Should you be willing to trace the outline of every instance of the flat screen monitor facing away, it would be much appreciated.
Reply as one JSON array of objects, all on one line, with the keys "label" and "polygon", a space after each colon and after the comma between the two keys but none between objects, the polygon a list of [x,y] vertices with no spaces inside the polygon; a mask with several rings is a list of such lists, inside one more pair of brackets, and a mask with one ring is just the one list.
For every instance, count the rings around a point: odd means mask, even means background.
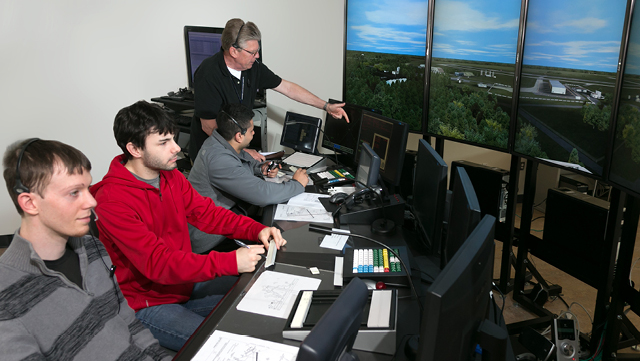
[{"label": "flat screen monitor facing away", "polygon": [[483,348],[483,357],[486,348],[490,355],[490,360],[504,360],[507,349],[506,330],[504,334],[505,338],[503,345],[498,342],[491,350],[481,342],[478,336],[488,321],[494,257],[494,233],[495,217],[486,215],[465,241],[456,254],[442,271],[427,291],[421,325],[419,348],[416,361],[444,360],[451,361],[471,361],[477,343]]},{"label": "flat screen monitor facing away", "polygon": [[[322,147],[326,149],[335,151],[337,153],[344,154],[347,158],[346,163],[351,163],[346,166],[354,166],[359,158],[355,157],[358,148],[358,144],[362,114],[362,110],[366,110],[376,112],[376,110],[351,104],[345,104],[343,108],[349,118],[349,124],[343,119],[336,119],[328,113],[326,115],[324,129],[324,134],[322,142]],[[343,103],[333,99],[329,99],[329,103]]]},{"label": "flat screen monitor facing away", "polygon": [[446,241],[445,246],[441,255],[442,265],[443,266],[456,255],[455,254],[481,219],[481,212],[478,199],[470,179],[465,169],[461,167],[457,167],[454,172],[452,181],[454,182],[451,199],[449,221]]},{"label": "flat screen monitor facing away", "polygon": [[313,154],[317,153],[317,148],[322,120],[318,118],[291,112],[287,112],[285,118],[280,144],[301,152]]},{"label": "flat screen monitor facing away", "polygon": [[[366,143],[370,145],[371,147],[381,159],[380,174],[385,181],[394,186],[399,185],[405,154],[409,128],[408,124],[365,110],[363,110],[360,132],[360,144]],[[356,157],[359,158],[361,148],[359,148]]]},{"label": "flat screen monitor facing away", "polygon": [[357,277],[349,282],[349,283],[336,300],[316,324],[301,344],[296,360],[301,361],[323,361],[346,360],[357,360],[357,358],[349,358],[350,353],[363,318],[363,311],[368,299],[368,291],[366,285]]},{"label": "flat screen monitor facing away", "polygon": [[360,157],[356,174],[356,181],[370,187],[377,185],[378,178],[380,165],[380,158],[371,148],[368,144],[363,144],[362,150],[360,153]]},{"label": "flat screen monitor facing away", "polygon": [[413,196],[414,200],[413,205],[414,211],[420,230],[427,241],[427,245],[432,252],[440,250],[441,239],[445,214],[445,207],[447,188],[447,182],[448,166],[442,158],[431,146],[426,140],[420,138],[418,149],[416,166],[414,180]]},{"label": "flat screen monitor facing away", "polygon": [[194,74],[200,64],[207,58],[217,53],[221,47],[221,39],[223,28],[191,26],[184,26],[184,32],[188,79],[188,88],[193,90]]}]

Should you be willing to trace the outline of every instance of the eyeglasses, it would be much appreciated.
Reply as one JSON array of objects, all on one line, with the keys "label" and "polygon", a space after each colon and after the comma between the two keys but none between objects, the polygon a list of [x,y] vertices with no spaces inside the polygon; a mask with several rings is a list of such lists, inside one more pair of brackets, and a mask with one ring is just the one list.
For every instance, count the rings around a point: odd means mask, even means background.
[{"label": "eyeglasses", "polygon": [[260,50],[260,48],[253,52],[250,51],[245,49],[238,46],[237,46],[234,48],[242,50],[246,52],[252,56],[252,57],[256,57]]},{"label": "eyeglasses", "polygon": [[243,24],[238,31],[236,38],[233,44],[232,45],[234,48],[242,50],[248,53],[253,57],[256,57],[260,50],[260,48],[253,52],[247,50],[243,48],[238,45],[239,37],[242,30],[245,25],[244,22]]}]

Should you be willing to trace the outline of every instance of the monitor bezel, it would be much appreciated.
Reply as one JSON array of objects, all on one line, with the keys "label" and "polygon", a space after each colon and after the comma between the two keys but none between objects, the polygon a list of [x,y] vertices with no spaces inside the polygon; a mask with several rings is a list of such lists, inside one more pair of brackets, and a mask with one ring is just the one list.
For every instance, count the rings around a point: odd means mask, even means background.
[{"label": "monitor bezel", "polygon": [[[359,157],[363,142],[362,139],[362,134],[363,130],[362,128],[365,115],[387,122],[393,123],[393,133],[400,132],[400,143],[395,147],[389,147],[393,150],[398,149],[399,151],[398,158],[394,160],[397,166],[395,174],[389,176],[387,172],[381,169],[379,173],[383,180],[394,186],[398,186],[400,183],[408,139],[409,130],[409,126],[407,123],[396,120],[368,110],[363,110],[361,123],[360,127],[359,146],[355,157]],[[385,158],[385,162],[389,161]]]},{"label": "monitor bezel", "polygon": [[[467,360],[462,353],[461,358],[454,359],[450,345],[444,346],[438,340],[440,336],[459,344],[457,349],[461,350],[463,339],[460,334],[466,331],[467,341],[471,342],[467,351],[471,353],[475,348],[473,344],[473,335],[477,333],[481,322],[488,319],[491,299],[489,293],[493,273],[494,247],[495,217],[486,214],[467,238],[451,261],[440,273],[428,290],[424,303],[425,306],[420,328],[420,342],[416,360],[420,361],[438,359],[437,356],[443,356],[447,359],[453,361]],[[466,295],[466,302],[476,307],[474,318],[470,320],[465,317],[448,317],[443,307],[453,308],[459,304],[453,305],[446,300],[461,300]],[[485,285],[479,285],[475,282],[465,282],[475,275],[485,278]],[[472,272],[482,261],[480,272]],[[473,293],[468,285],[477,286]],[[463,308],[467,313],[472,307]],[[455,311],[460,314],[460,310],[456,307]],[[485,260],[479,259],[485,255]],[[439,332],[445,329],[449,332]]]},{"label": "monitor bezel", "polygon": [[[427,241],[427,245],[433,253],[439,252],[442,239],[445,218],[448,174],[448,165],[426,140],[420,138],[418,146],[418,150],[416,160],[416,167],[414,175],[413,198],[413,212],[420,231]],[[422,199],[423,190],[425,189],[425,182],[418,179],[426,171],[425,178],[433,178],[437,189],[433,190],[438,194],[434,199]],[[435,211],[433,218],[434,222],[432,232],[428,232],[425,227],[427,222],[426,217],[420,215],[429,211]],[[421,205],[428,202],[430,203],[428,209],[422,209]],[[429,162],[427,169],[421,170],[421,165],[425,166],[425,162]]]},{"label": "monitor bezel", "polygon": [[[372,187],[376,186],[380,169],[380,158],[372,148],[367,144],[362,144],[362,150],[360,154],[360,158],[358,163],[358,167],[356,173],[356,180],[363,183],[368,187]],[[360,174],[361,164],[367,160],[362,158],[368,157],[369,161],[368,163],[369,169],[367,176],[366,182],[362,182],[360,178]]]},{"label": "monitor bezel", "polygon": [[187,66],[187,72],[188,88],[193,90],[194,84],[194,80],[192,76],[197,69],[192,69],[191,62],[191,54],[189,38],[191,33],[207,33],[218,34],[222,35],[224,28],[212,27],[197,26],[185,25],[184,28],[185,53]]},{"label": "monitor bezel", "polygon": [[[322,120],[323,119],[289,111],[288,111],[285,116],[284,122],[281,135],[280,145],[293,149],[300,152],[312,154],[318,154],[317,146],[318,146],[320,132],[322,124]],[[310,150],[304,147],[285,141],[285,135],[287,131],[287,124],[292,121],[307,123],[315,127],[315,135],[312,147],[312,149]]]}]

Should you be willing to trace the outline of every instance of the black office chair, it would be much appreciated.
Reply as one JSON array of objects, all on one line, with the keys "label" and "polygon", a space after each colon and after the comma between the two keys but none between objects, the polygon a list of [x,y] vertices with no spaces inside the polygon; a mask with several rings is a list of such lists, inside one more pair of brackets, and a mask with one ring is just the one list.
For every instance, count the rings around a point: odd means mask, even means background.
[{"label": "black office chair", "polygon": [[0,235],[0,248],[7,248],[10,244],[12,240],[14,235],[12,234],[9,234],[5,235]]}]

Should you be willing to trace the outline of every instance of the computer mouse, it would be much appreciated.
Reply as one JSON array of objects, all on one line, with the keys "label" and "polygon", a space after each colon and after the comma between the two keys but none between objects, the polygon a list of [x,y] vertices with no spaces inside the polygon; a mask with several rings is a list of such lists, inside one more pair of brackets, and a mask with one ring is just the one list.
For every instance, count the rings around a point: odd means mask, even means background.
[{"label": "computer mouse", "polygon": [[333,204],[339,204],[343,203],[348,196],[348,194],[341,192],[333,194],[329,199],[329,202]]}]

